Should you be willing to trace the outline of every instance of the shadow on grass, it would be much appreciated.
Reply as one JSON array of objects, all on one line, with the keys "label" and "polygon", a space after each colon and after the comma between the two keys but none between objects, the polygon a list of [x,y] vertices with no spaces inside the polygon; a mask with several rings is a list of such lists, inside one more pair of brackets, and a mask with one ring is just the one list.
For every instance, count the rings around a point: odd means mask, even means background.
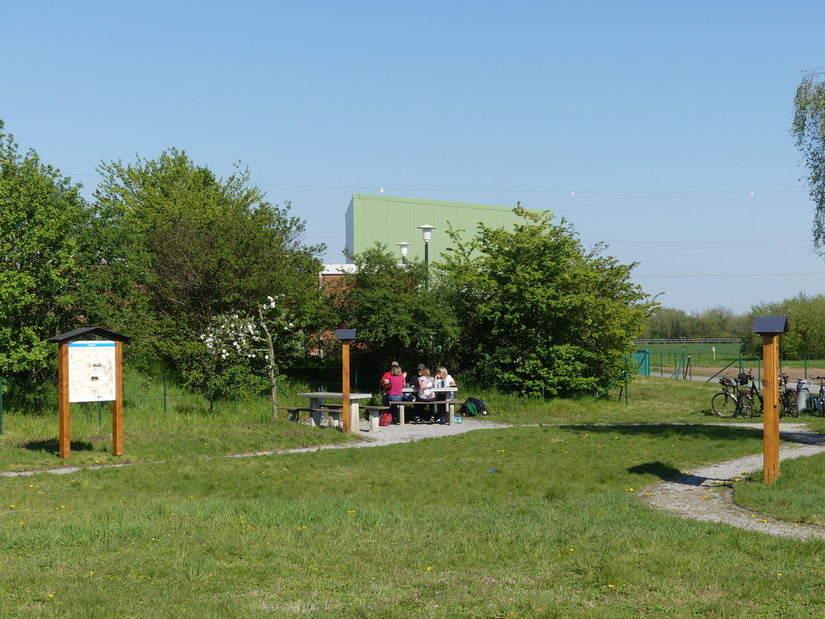
[{"label": "shadow on grass", "polygon": [[675,436],[705,438],[716,440],[742,440],[751,439],[762,434],[762,425],[750,428],[708,424],[683,424],[651,423],[649,424],[599,424],[589,425],[581,424],[560,426],[561,429],[592,434],[619,434],[668,438]]},{"label": "shadow on grass", "polygon": [[[41,451],[54,454],[59,453],[59,443],[57,439],[53,438],[27,442],[22,444],[21,447],[33,451]],[[70,451],[93,451],[94,447],[92,443],[85,441],[70,441]]]},{"label": "shadow on grass", "polygon": [[[653,475],[658,477],[662,480],[693,486],[700,486],[712,478],[695,475],[690,473],[685,473],[671,466],[665,464],[660,461],[655,461],[634,466],[627,469],[628,473],[643,475]],[[727,481],[725,480],[716,480],[719,481]]]},{"label": "shadow on grass", "polygon": [[[744,427],[715,424],[684,424],[674,423],[624,424],[586,424],[566,425],[558,426],[562,429],[593,434],[602,433],[619,433],[629,435],[660,437],[671,437],[676,436],[709,438],[715,440],[741,440],[750,439],[763,436],[763,428],[761,423],[755,424],[751,427]],[[825,435],[817,433],[811,430],[780,431],[780,437],[783,442],[810,445],[825,445]],[[805,423],[801,422],[783,420],[782,423]]]}]

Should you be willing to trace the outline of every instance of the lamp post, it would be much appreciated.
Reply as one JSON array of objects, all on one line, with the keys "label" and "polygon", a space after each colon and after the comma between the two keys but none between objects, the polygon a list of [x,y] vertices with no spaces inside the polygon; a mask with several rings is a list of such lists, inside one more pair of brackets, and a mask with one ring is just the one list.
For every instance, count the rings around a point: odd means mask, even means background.
[{"label": "lamp post", "polygon": [[406,263],[406,259],[408,252],[408,248],[410,244],[409,242],[400,242],[396,244],[400,247],[399,248],[400,252],[402,261],[402,263]]},{"label": "lamp post", "polygon": [[425,263],[426,271],[425,288],[429,290],[429,243],[431,239],[432,231],[435,227],[428,224],[417,226],[422,232],[425,248]]}]

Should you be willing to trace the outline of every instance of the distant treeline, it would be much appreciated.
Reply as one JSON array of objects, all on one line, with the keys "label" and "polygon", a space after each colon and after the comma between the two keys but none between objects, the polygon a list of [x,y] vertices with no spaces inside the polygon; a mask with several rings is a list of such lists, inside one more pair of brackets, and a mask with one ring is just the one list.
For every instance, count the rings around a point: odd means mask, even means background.
[{"label": "distant treeline", "polygon": [[789,331],[781,337],[782,354],[786,359],[825,358],[825,294],[809,297],[803,293],[795,297],[778,302],[761,304],[753,307],[747,314],[736,314],[725,308],[714,308],[698,312],[688,313],[678,309],[662,308],[654,310],[647,322],[640,338],[649,339],[673,339],[742,338],[742,354],[756,355],[761,352],[761,338],[751,332],[754,316],[779,315],[788,317]]}]

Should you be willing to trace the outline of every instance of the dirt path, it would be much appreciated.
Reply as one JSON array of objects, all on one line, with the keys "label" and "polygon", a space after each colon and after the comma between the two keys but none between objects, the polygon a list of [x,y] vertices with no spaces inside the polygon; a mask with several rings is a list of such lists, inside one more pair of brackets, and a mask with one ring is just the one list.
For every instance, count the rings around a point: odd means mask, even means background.
[{"label": "dirt path", "polygon": [[[654,507],[683,517],[703,521],[719,522],[745,529],[783,537],[825,539],[825,527],[780,521],[747,510],[733,503],[730,483],[737,478],[762,469],[763,457],[762,453],[697,468],[674,479],[657,482],[644,489],[640,495],[642,500]],[[825,436],[814,433],[804,424],[781,423],[780,435],[787,442],[780,447],[780,461],[817,454],[825,452]],[[754,428],[754,424],[725,424],[727,425]]]}]

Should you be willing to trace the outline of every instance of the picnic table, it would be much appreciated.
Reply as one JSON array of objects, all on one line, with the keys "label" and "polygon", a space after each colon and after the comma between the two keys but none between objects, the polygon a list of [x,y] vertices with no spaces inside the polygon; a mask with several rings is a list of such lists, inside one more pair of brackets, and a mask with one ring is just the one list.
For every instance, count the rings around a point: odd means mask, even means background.
[{"label": "picnic table", "polygon": [[[435,407],[440,405],[446,407],[446,423],[451,425],[454,414],[454,409],[453,400],[446,399],[446,394],[452,394],[458,391],[458,387],[436,387],[433,389],[436,394],[436,401],[398,402],[390,402],[388,406],[399,405],[399,425],[405,425],[405,406],[421,407],[430,405]],[[417,391],[412,387],[406,387],[402,390],[404,394],[413,394]],[[438,398],[440,394],[443,394],[445,399]]]},{"label": "picnic table", "polygon": [[[328,400],[343,401],[343,392],[316,392],[298,393],[296,397],[309,398],[309,409],[313,425],[319,426],[321,417],[324,411],[321,406],[321,400]],[[357,393],[350,393],[350,421],[356,423],[359,418],[359,400],[369,400],[373,394]],[[325,411],[329,414],[330,411]]]}]

